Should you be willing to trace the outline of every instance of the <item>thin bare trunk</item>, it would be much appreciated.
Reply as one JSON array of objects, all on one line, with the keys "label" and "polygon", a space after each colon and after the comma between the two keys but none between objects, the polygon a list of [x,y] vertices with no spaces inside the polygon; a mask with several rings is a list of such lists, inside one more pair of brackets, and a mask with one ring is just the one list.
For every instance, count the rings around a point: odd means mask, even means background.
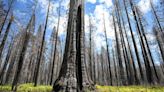
[{"label": "thin bare trunk", "polygon": [[106,25],[105,24],[104,13],[103,15],[103,23],[104,27],[105,39],[106,43],[107,55],[107,59],[109,66],[110,80],[110,81],[111,84],[109,85],[113,85],[112,80],[112,78],[111,65],[110,57],[109,48],[107,36]]},{"label": "thin bare trunk", "polygon": [[48,18],[50,7],[50,0],[49,0],[48,9],[46,16],[46,23],[45,23],[43,35],[41,44],[39,56],[38,54],[37,59],[36,70],[35,68],[36,71],[34,75],[35,75],[34,78],[34,86],[37,86],[37,82],[38,78],[39,70],[41,59],[43,52],[44,44],[45,40],[45,36],[47,28]]},{"label": "thin bare trunk", "polygon": [[11,0],[9,7],[6,14],[1,26],[0,27],[1,27],[0,30],[0,36],[1,34],[6,21],[10,11],[12,7],[12,5],[14,1],[15,0]]}]

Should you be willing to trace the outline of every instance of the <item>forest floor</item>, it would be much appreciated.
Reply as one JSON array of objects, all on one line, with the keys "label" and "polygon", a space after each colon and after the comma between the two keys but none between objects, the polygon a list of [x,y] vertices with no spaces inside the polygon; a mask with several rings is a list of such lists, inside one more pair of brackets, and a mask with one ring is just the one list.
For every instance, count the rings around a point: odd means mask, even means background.
[{"label": "forest floor", "polygon": [[97,85],[96,87],[98,91],[99,92],[164,92],[164,86],[101,86]]},{"label": "forest floor", "polygon": [[[115,86],[102,86],[96,85],[96,89],[97,91],[95,92],[164,92],[164,85],[163,87],[161,86],[117,86],[119,87]],[[17,91],[18,92],[52,92],[52,86],[48,86],[42,85],[35,87],[33,87],[33,84],[22,84],[18,86]],[[0,86],[0,92],[12,92],[11,90],[11,86],[7,85],[5,86]]]}]

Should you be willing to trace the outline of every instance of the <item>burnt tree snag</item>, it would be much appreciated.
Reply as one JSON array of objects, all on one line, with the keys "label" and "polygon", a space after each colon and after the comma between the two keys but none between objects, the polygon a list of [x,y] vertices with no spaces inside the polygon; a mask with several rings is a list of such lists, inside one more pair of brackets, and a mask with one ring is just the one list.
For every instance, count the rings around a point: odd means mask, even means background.
[{"label": "burnt tree snag", "polygon": [[59,76],[58,77],[53,86],[53,92],[79,92],[93,89],[93,83],[94,82],[90,81],[90,77],[88,75],[86,71],[85,59],[84,50],[85,46],[84,48],[84,1],[82,0],[70,0],[69,18],[68,21],[67,33],[65,49],[64,54],[63,61]]}]

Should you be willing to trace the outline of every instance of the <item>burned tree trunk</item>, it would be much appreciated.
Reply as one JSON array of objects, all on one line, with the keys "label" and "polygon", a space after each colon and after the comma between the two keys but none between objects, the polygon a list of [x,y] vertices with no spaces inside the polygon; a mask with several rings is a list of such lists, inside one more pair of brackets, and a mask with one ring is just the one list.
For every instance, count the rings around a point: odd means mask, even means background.
[{"label": "burned tree trunk", "polygon": [[120,80],[120,84],[121,86],[124,82],[122,81],[125,79],[124,74],[124,70],[122,62],[121,56],[120,52],[121,53],[119,41],[117,29],[116,22],[114,15],[115,14],[112,15],[114,28],[116,43],[116,49],[118,61],[119,68],[119,72],[120,76],[119,75],[121,82]]},{"label": "burned tree trunk", "polygon": [[157,31],[159,30],[154,27],[153,30],[154,33],[159,47],[160,51],[163,61],[164,63],[164,48],[163,48],[161,39],[160,35],[161,35],[159,31]]},{"label": "burned tree trunk", "polygon": [[[152,0],[150,0],[150,6],[154,15],[155,18],[158,26],[161,33],[161,36],[164,37],[164,32],[162,31],[163,29],[158,17],[158,16],[155,10]],[[164,40],[162,40],[163,41],[164,43]]]},{"label": "burned tree trunk", "polygon": [[137,46],[137,44],[135,40],[133,31],[132,30],[132,25],[130,21],[130,18],[128,12],[127,5],[125,4],[125,0],[124,0],[124,4],[126,15],[128,22],[128,27],[129,25],[130,32],[132,39],[133,44],[136,56],[137,62],[138,64],[141,77],[142,80],[144,80],[143,67],[142,69],[141,61],[139,57],[139,52]]},{"label": "burned tree trunk", "polygon": [[45,22],[44,30],[42,38],[41,46],[39,47],[39,51],[40,51],[37,57],[36,65],[35,69],[34,78],[34,86],[37,86],[37,82],[39,73],[39,70],[41,59],[43,52],[45,40],[46,31],[47,27],[48,19],[49,15],[48,17],[49,13],[50,7],[50,0],[49,0],[48,9],[46,16],[46,24]]},{"label": "burned tree trunk", "polygon": [[0,30],[0,36],[1,34],[6,21],[10,11],[12,7],[12,5],[15,0],[11,0],[10,4],[5,16],[4,20],[2,21],[2,25],[0,27],[1,27]]},{"label": "burned tree trunk", "polygon": [[107,34],[107,32],[105,23],[104,14],[103,15],[103,19],[104,25],[103,23],[104,27],[105,39],[107,52],[107,58],[109,66],[110,80],[111,84],[110,85],[114,84],[112,82],[112,74],[111,70],[112,72],[111,67],[110,55],[109,51],[110,53],[109,48]]},{"label": "burned tree trunk", "polygon": [[125,39],[124,39],[122,27],[121,22],[121,17],[120,19],[121,15],[120,13],[121,13],[120,9],[121,11],[119,1],[116,0],[116,5],[115,3],[117,12],[115,13],[117,13],[117,17],[119,29],[120,36],[121,42],[122,46],[121,44],[123,50],[124,62],[125,60],[126,71],[128,84],[132,84],[133,78],[132,80],[133,77],[131,69],[132,70],[131,68],[130,70],[131,67],[129,62],[130,60],[128,57],[127,51],[125,43]]},{"label": "burned tree trunk", "polygon": [[85,61],[84,52],[84,9],[84,5],[82,0],[71,0],[70,3],[70,8],[67,32],[66,42],[65,49],[62,66],[60,72],[58,79],[55,82],[53,87],[53,91],[56,92],[78,92],[88,89],[93,86],[91,86],[91,82],[89,81],[89,77],[86,71]]},{"label": "burned tree trunk", "polygon": [[23,36],[24,36],[23,39],[23,47],[22,47],[19,59],[18,64],[16,71],[16,73],[14,77],[14,79],[12,85],[12,90],[16,90],[16,86],[19,78],[20,78],[21,69],[22,69],[23,62],[25,55],[27,47],[29,36],[29,35],[26,31]]},{"label": "burned tree trunk", "polygon": [[8,62],[9,64],[9,59],[11,55],[11,52],[13,48],[14,42],[14,40],[12,40],[9,46],[9,47],[5,60],[2,70],[1,72],[0,70],[0,84],[3,84],[3,79],[5,72],[5,71],[7,67]]},{"label": "burned tree trunk", "polygon": [[139,40],[141,44],[141,46],[142,50],[141,48],[143,56],[146,70],[147,78],[148,82],[151,83],[152,83],[152,79],[153,81],[152,77],[152,73],[150,64],[147,53],[146,54],[146,50],[144,42],[142,36],[141,30],[140,30],[137,18],[136,9],[132,1],[130,1],[130,5],[132,10],[132,14],[133,14],[136,26],[136,28]]},{"label": "burned tree trunk", "polygon": [[[121,18],[124,31],[123,34],[124,32],[127,43],[127,48],[129,52],[130,56],[129,57],[129,63],[130,65],[129,66],[131,70],[130,71],[132,72],[133,76],[131,77],[134,77],[133,82],[132,80],[133,84],[139,84],[139,80],[136,67],[135,65],[134,56],[132,54],[132,50],[130,46],[130,42],[128,38],[127,29],[125,27],[125,20],[124,22],[122,11],[121,13]],[[132,63],[132,67],[131,65]],[[124,1],[124,3],[125,3],[125,2]]]},{"label": "burned tree trunk", "polygon": [[138,22],[140,23],[138,23],[141,29],[141,32],[143,36],[140,36],[144,38],[143,39],[145,42],[145,47],[147,51],[147,53],[153,66],[153,69],[155,73],[156,79],[157,77],[157,82],[159,82],[159,77],[157,73],[157,71],[153,58],[148,44],[148,40],[147,40],[144,27],[142,21],[143,20],[141,15],[139,14],[140,12],[139,13],[139,8],[136,7],[136,13],[138,18]]},{"label": "burned tree trunk", "polygon": [[57,50],[58,38],[59,27],[60,21],[60,14],[61,2],[59,2],[59,8],[58,17],[58,21],[56,33],[55,36],[56,34],[55,39],[55,44],[54,51],[53,56],[54,54],[53,59],[53,60],[52,63],[53,61],[52,67],[50,79],[50,85],[52,85],[53,81],[54,67],[56,56],[57,51],[55,50]]},{"label": "burned tree trunk", "polygon": [[33,27],[32,27],[35,21],[35,14],[33,14],[28,25],[27,26],[27,27],[24,31],[23,29],[22,42],[22,46],[20,51],[20,55],[18,61],[18,65],[16,69],[16,73],[14,77],[14,79],[12,85],[12,90],[16,90],[17,84],[20,77],[21,72],[23,64],[23,63],[25,56],[27,48],[30,38],[30,33],[34,30]]},{"label": "burned tree trunk", "polygon": [[12,73],[13,68],[15,63],[17,62],[15,62],[17,59],[17,55],[19,54],[18,49],[20,49],[20,47],[18,47],[22,44],[17,42],[20,40],[20,36],[19,38],[16,38],[13,40],[14,42],[13,46],[14,44],[13,49],[11,53],[11,56],[9,62],[8,68],[6,72],[6,77],[3,79],[6,81],[4,81],[6,85],[9,81],[10,77],[10,76]]},{"label": "burned tree trunk", "polygon": [[89,71],[92,81],[94,79],[93,76],[93,66],[92,68],[93,64],[92,54],[93,56],[92,51],[93,53],[92,48],[92,32],[93,30],[91,21],[91,17],[89,15],[89,65],[90,69],[89,70],[91,71]]},{"label": "burned tree trunk", "polygon": [[0,45],[0,58],[2,58],[2,52],[4,48],[5,44],[6,41],[9,33],[12,22],[14,18],[13,17],[12,15],[7,26],[7,28],[5,32],[4,36]]}]

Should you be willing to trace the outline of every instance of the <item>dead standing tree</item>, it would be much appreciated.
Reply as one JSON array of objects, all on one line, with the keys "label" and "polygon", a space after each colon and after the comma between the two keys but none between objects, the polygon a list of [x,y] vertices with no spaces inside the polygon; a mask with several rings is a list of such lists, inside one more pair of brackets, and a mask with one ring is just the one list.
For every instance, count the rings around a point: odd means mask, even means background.
[{"label": "dead standing tree", "polygon": [[39,71],[41,60],[41,59],[43,52],[45,40],[46,31],[47,27],[48,20],[50,7],[50,0],[49,1],[48,8],[46,16],[46,22],[44,28],[42,39],[41,46],[39,48],[40,51],[37,57],[36,68],[35,67],[34,78],[34,86],[37,86],[38,77],[39,75]]},{"label": "dead standing tree", "polygon": [[53,61],[51,73],[50,80],[50,84],[51,86],[53,81],[54,67],[55,62],[57,51],[58,37],[59,28],[60,20],[60,14],[61,16],[60,12],[61,4],[62,0],[59,2],[59,6],[58,17],[57,29],[55,35],[55,41],[56,39],[55,44],[54,51],[53,56],[54,54],[53,59]]},{"label": "dead standing tree", "polygon": [[84,1],[82,0],[70,0],[70,4],[68,24],[66,41],[65,50],[64,54],[63,61],[58,79],[55,82],[53,87],[53,91],[56,92],[78,92],[84,90],[88,90],[86,89],[92,88],[92,82],[89,81],[89,77],[86,71],[85,59],[84,50]]},{"label": "dead standing tree", "polygon": [[1,27],[0,30],[0,36],[1,34],[6,21],[11,9],[14,2],[14,0],[11,0],[10,5],[9,3],[9,7],[6,13],[4,20],[2,20],[2,25],[0,27]]},{"label": "dead standing tree", "polygon": [[110,85],[114,84],[112,82],[112,72],[111,67],[110,54],[108,41],[107,34],[106,26],[105,22],[105,18],[104,17],[105,17],[103,13],[103,19],[104,24],[102,25],[104,25],[104,29],[105,39],[107,52],[107,58],[109,66],[110,80],[111,84],[110,82]]},{"label": "dead standing tree", "polygon": [[16,90],[18,81],[19,81],[22,68],[24,59],[25,59],[25,56],[28,44],[31,36],[30,35],[31,31],[32,33],[34,29],[33,26],[35,22],[35,14],[33,14],[28,25],[27,25],[26,29],[23,30],[22,39],[22,43],[21,47],[20,54],[17,67],[16,70],[16,74],[15,72],[14,79],[12,85],[12,90]]},{"label": "dead standing tree", "polygon": [[[2,53],[5,46],[5,44],[7,40],[8,35],[10,30],[10,28],[12,24],[14,18],[11,14],[11,17],[7,26],[4,36],[0,45],[0,57],[2,60]],[[3,61],[0,61],[0,63],[1,62]],[[1,63],[0,64],[1,66]]]}]

